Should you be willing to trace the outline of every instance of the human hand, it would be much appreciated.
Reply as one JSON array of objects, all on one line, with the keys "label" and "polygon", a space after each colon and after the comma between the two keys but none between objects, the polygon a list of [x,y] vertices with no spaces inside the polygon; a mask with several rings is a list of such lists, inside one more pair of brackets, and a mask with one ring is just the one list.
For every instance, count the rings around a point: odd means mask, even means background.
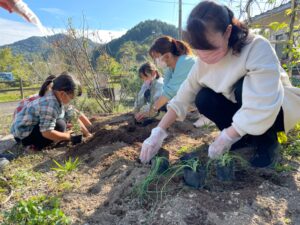
[{"label": "human hand", "polygon": [[140,121],[144,119],[145,117],[144,113],[140,112],[139,112],[135,114],[135,117],[136,121],[140,122]]},{"label": "human hand", "polygon": [[231,133],[230,130],[235,128],[231,127],[227,129],[223,129],[221,133],[219,135],[209,147],[208,152],[208,156],[213,159],[216,159],[227,151],[229,151],[232,145],[233,144],[242,138],[237,134],[237,133],[230,137],[229,133]]},{"label": "human hand", "polygon": [[143,143],[140,155],[140,159],[142,163],[148,163],[157,153],[161,147],[164,139],[167,137],[167,132],[163,129],[159,127],[155,127],[157,128],[152,129],[150,137],[147,138]]}]

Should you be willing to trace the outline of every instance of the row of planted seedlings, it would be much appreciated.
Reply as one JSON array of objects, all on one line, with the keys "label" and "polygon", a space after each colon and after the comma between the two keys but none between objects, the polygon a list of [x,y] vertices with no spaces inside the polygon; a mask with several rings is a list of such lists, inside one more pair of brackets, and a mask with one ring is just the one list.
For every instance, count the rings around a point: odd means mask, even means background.
[{"label": "row of planted seedlings", "polygon": [[245,170],[248,166],[248,162],[239,155],[234,153],[228,152],[216,159],[200,158],[199,150],[194,152],[186,153],[177,161],[171,165],[169,161],[168,153],[160,154],[152,159],[150,163],[151,165],[151,170],[144,180],[135,186],[134,191],[141,199],[143,199],[150,194],[155,194],[158,196],[162,197],[164,193],[173,191],[171,190],[167,190],[167,186],[175,179],[182,177],[185,184],[191,187],[198,189],[205,187],[208,180],[215,178],[222,182],[230,182],[235,180],[235,173],[239,170]]}]

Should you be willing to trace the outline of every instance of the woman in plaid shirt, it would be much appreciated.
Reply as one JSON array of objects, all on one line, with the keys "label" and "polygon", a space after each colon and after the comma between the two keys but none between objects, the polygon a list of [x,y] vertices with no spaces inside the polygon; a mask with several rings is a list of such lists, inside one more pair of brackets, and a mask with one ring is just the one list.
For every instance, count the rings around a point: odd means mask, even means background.
[{"label": "woman in plaid shirt", "polygon": [[64,113],[64,107],[75,97],[81,95],[81,88],[79,82],[75,81],[68,73],[64,72],[52,81],[52,89],[46,92],[43,96],[32,101],[25,105],[25,106],[21,111],[17,113],[11,128],[11,132],[18,141],[19,139],[24,146],[33,146],[39,150],[49,145],[53,142],[66,140],[70,140],[70,132],[66,132],[66,122],[62,116]]}]

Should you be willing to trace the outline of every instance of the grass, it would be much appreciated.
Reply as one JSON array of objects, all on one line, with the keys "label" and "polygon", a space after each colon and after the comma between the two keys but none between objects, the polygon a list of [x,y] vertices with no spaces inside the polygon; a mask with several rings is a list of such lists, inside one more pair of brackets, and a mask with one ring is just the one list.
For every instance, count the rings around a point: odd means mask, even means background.
[{"label": "grass", "polygon": [[57,224],[62,225],[66,225],[71,223],[70,219],[68,218],[60,208],[60,203],[59,199],[55,197],[40,196],[38,197],[33,197],[25,201],[24,200],[17,202],[13,208],[9,211],[4,212],[4,220],[3,225],[10,225],[14,224],[25,225],[41,225],[39,224],[48,225]]},{"label": "grass", "polygon": [[278,141],[281,143],[282,147],[281,152],[284,157],[289,158],[300,158],[300,124],[296,124],[295,128],[288,133],[288,135],[286,135],[283,133],[278,133]]},{"label": "grass", "polygon": [[10,132],[10,128],[12,123],[13,117],[12,115],[8,115],[4,116],[1,116],[0,119],[0,126],[1,128],[0,135],[8,135]]},{"label": "grass", "polygon": [[[13,91],[9,92],[4,92],[0,94],[0,102],[6,102],[15,101],[19,101],[21,100],[21,96],[20,91]],[[32,91],[30,90],[26,91],[25,89],[24,94],[24,96],[25,98],[38,92],[36,91],[38,90]]]},{"label": "grass", "polygon": [[[41,167],[40,166],[44,161],[46,159],[43,153],[38,154],[21,156],[11,162],[4,170],[2,176],[6,178],[9,184],[14,191],[13,201],[22,200],[24,197],[27,198],[33,194],[36,195],[36,193],[42,194],[51,193],[56,195],[67,192],[79,186],[80,186],[80,178],[76,174],[72,174],[72,176],[65,176],[61,179],[57,176],[60,172],[56,173],[51,170],[51,165],[52,164],[48,163]],[[74,166],[73,160],[70,167],[67,163],[67,167],[63,166],[65,170],[71,171],[75,171]],[[7,196],[5,192],[2,193],[0,189],[0,199],[4,198]],[[76,165],[78,165],[78,161],[77,159]],[[40,169],[36,169],[37,165]]]},{"label": "grass", "polygon": [[279,173],[284,172],[288,172],[297,170],[296,169],[296,168],[288,164],[278,163],[276,163],[274,167],[275,171]]},{"label": "grass", "polygon": [[[92,115],[96,114],[103,113],[103,111],[100,107],[96,99],[94,98],[88,98],[87,96],[83,95],[83,96],[76,98],[76,100],[74,102],[75,107],[79,110],[82,111],[88,115]],[[131,111],[133,108],[133,104],[131,105],[116,102],[116,105],[114,109],[113,108],[113,113],[123,113]]]}]

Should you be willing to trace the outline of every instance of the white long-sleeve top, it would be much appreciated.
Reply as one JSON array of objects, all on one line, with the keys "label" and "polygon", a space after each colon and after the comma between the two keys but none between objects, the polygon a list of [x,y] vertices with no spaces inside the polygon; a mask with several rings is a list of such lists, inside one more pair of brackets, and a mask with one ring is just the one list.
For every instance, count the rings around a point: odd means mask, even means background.
[{"label": "white long-sleeve top", "polygon": [[188,106],[195,101],[195,97],[202,87],[206,87],[211,89],[218,93],[222,93],[226,98],[235,103],[234,88],[233,88],[237,81],[244,77],[242,96],[242,107],[234,114],[232,125],[242,137],[244,134],[259,135],[265,133],[273,124],[282,106],[284,113],[284,124],[286,132],[292,128],[300,119],[300,89],[292,86],[285,71],[281,67],[279,61],[274,50],[271,46],[268,40],[260,36],[256,35],[251,42],[244,47],[239,55],[233,55],[231,49],[225,57],[215,64],[207,64],[198,58],[185,81],[181,86],[176,96],[170,102],[167,106],[174,110],[178,116],[178,120],[184,120],[186,115]]}]

